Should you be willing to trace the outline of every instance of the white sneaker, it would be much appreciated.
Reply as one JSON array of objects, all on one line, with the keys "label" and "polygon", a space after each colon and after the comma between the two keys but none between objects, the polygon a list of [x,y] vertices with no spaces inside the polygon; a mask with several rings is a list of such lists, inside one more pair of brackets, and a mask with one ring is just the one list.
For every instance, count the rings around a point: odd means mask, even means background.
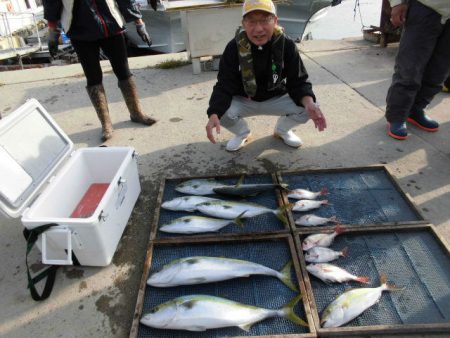
[{"label": "white sneaker", "polygon": [[283,133],[281,132],[276,131],[275,130],[274,137],[282,139],[285,144],[292,147],[297,148],[299,148],[302,144],[302,142],[300,138],[291,130],[288,131]]},{"label": "white sneaker", "polygon": [[226,146],[226,150],[230,152],[233,152],[238,150],[245,146],[250,140],[251,134],[249,133],[242,136],[236,136],[230,140],[228,142]]}]

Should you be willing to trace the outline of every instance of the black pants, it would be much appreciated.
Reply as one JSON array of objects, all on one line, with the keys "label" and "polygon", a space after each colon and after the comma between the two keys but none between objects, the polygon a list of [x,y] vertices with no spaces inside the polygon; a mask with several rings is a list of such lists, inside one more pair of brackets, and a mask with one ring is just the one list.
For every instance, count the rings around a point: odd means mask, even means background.
[{"label": "black pants", "polygon": [[125,80],[131,77],[131,73],[129,69],[125,40],[123,34],[119,34],[108,38],[92,41],[70,40],[77,54],[87,80],[87,85],[90,86],[101,84],[103,75],[100,63],[100,47],[107,57],[108,57],[114,72],[119,81]]},{"label": "black pants", "polygon": [[441,17],[437,12],[415,0],[410,0],[409,8],[404,29],[397,54],[392,82],[387,95],[386,119],[390,122],[405,122],[409,114],[422,111],[442,88],[443,81],[449,76],[450,68],[450,19],[445,23],[441,23]]}]

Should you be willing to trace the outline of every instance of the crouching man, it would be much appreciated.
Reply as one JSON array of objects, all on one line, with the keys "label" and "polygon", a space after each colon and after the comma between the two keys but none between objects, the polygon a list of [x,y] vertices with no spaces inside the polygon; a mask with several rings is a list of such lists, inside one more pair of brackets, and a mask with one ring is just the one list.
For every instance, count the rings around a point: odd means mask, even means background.
[{"label": "crouching man", "polygon": [[286,145],[296,148],[301,147],[302,141],[291,129],[297,125],[306,123],[309,119],[313,120],[315,127],[322,132],[326,127],[326,120],[317,103],[311,84],[295,43],[285,35],[282,28],[278,26],[275,6],[271,0],[246,0],[243,5],[243,13],[242,26],[237,30],[235,38],[228,43],[221,57],[217,81],[213,89],[207,112],[209,119],[206,128],[208,139],[213,143],[217,143],[213,134],[214,128],[219,134],[221,125],[236,135],[227,142],[226,151],[236,151],[243,147],[249,140],[251,133],[244,118],[249,116],[272,115],[280,116],[275,127],[274,136],[282,140]]}]

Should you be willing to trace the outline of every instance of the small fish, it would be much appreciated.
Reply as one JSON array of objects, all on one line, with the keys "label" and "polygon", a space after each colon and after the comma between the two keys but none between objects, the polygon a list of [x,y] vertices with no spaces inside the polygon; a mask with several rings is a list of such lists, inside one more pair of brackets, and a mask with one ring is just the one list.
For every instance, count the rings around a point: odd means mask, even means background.
[{"label": "small fish", "polygon": [[301,200],[301,199],[314,200],[318,197],[320,196],[327,195],[329,190],[325,187],[318,192],[312,192],[308,190],[304,189],[296,189],[292,190],[288,193],[288,197],[291,198]]},{"label": "small fish", "polygon": [[249,331],[254,324],[271,317],[284,317],[296,324],[308,327],[307,323],[296,315],[293,310],[295,306],[301,299],[302,295],[297,296],[281,309],[267,309],[235,302],[227,299],[206,295],[189,295],[176,298],[155,307],[149,312],[143,315],[140,321],[143,324],[154,328],[195,331],[199,332],[211,329],[237,326],[243,330]]},{"label": "small fish", "polygon": [[236,196],[240,197],[255,196],[263,192],[269,191],[273,191],[275,189],[287,189],[287,184],[241,184],[234,186],[225,186],[213,188],[213,191],[218,194],[229,196]]},{"label": "small fish", "polygon": [[159,229],[161,231],[171,233],[187,234],[191,234],[207,232],[215,232],[228,225],[228,224],[235,223],[241,227],[245,227],[240,219],[245,212],[232,220],[228,219],[227,220],[200,216],[187,216],[178,218],[167,224],[162,225]]},{"label": "small fish", "polygon": [[243,260],[217,257],[209,257],[197,256],[195,257],[189,257],[175,260],[166,265],[159,271],[151,275],[147,282],[148,285],[159,287],[170,287],[182,285],[188,285],[208,283],[227,280],[242,277],[248,277],[251,275],[264,275],[276,277],[287,286],[294,291],[299,291],[290,277],[292,262],[287,263],[280,272],[259,264]]},{"label": "small fish", "polygon": [[341,251],[335,251],[331,249],[324,247],[317,246],[308,250],[306,254],[305,255],[305,261],[312,263],[324,263],[332,261],[337,259],[342,256],[343,257],[347,257],[348,255],[348,250],[349,249],[345,248]]},{"label": "small fish", "polygon": [[195,196],[185,196],[179,197],[162,203],[161,207],[168,210],[177,211],[185,211],[192,212],[197,210],[197,205],[204,202],[218,200],[216,199],[207,197]]},{"label": "small fish", "polygon": [[181,183],[176,186],[175,190],[179,192],[191,195],[209,195],[214,194],[213,188],[220,187],[226,186],[225,185],[213,179],[193,179]]},{"label": "small fish", "polygon": [[345,231],[340,227],[339,223],[335,228],[335,230],[333,233],[329,234],[322,233],[318,234],[314,234],[310,235],[303,240],[302,245],[302,249],[305,251],[309,250],[314,247],[319,246],[323,247],[327,247],[331,245],[334,239],[337,235]]},{"label": "small fish", "polygon": [[398,288],[392,285],[387,284],[386,276],[382,275],[381,278],[381,286],[374,288],[361,288],[351,289],[338,296],[334,301],[327,306],[322,315],[321,324],[323,328],[334,327],[338,327],[349,322],[379,301],[383,291],[395,291],[404,289],[402,288]]},{"label": "small fish", "polygon": [[328,223],[338,223],[337,219],[336,221],[336,216],[334,216],[327,218],[322,217],[314,215],[315,214],[308,214],[302,216],[296,220],[295,219],[295,223],[296,225],[307,226],[313,226],[322,225]]},{"label": "small fish", "polygon": [[328,200],[320,200],[316,201],[312,200],[300,200],[296,202],[295,202],[293,207],[292,210],[295,211],[307,211],[318,208],[322,205],[329,205]]},{"label": "small fish", "polygon": [[365,276],[356,276],[352,274],[341,268],[331,264],[325,263],[320,263],[318,264],[310,264],[306,267],[307,271],[318,278],[327,283],[330,282],[336,282],[340,283],[350,281],[356,281],[362,283],[369,284],[369,278]]},{"label": "small fish", "polygon": [[201,203],[196,206],[197,210],[207,215],[219,218],[228,219],[233,219],[245,212],[242,216],[244,218],[249,218],[263,214],[268,213],[272,213],[276,215],[282,222],[286,224],[287,222],[284,212],[288,207],[281,207],[277,209],[271,209],[261,205],[255,203],[245,202],[226,201],[220,200],[214,200]]}]

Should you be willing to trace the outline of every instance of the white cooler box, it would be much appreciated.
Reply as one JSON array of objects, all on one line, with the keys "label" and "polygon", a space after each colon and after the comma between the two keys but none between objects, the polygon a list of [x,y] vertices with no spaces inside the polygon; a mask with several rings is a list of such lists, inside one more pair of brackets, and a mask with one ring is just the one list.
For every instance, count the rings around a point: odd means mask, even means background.
[{"label": "white cooler box", "polygon": [[31,99],[18,109],[0,121],[0,207],[8,216],[15,217],[22,215],[21,222],[28,229],[51,223],[59,224],[43,233],[37,243],[42,253],[42,260],[44,264],[73,265],[72,251],[81,265],[92,266],[105,266],[110,264],[141,189],[137,167],[137,155],[132,147],[107,147],[89,148],[73,151],[73,144],[37,100]]}]

